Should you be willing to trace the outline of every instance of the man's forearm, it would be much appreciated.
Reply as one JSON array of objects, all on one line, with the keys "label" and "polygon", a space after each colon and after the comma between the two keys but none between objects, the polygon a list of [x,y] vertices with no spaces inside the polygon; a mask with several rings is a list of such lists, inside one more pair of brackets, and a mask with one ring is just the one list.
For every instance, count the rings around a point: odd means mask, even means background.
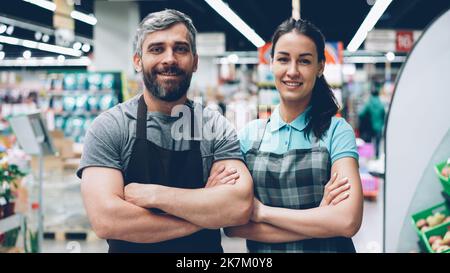
[{"label": "man's forearm", "polygon": [[158,208],[170,214],[184,219],[194,224],[207,228],[216,228],[239,225],[247,223],[252,211],[252,200],[253,196],[251,192],[242,191],[237,185],[223,185],[218,187],[195,189],[183,189],[160,186],[156,193],[151,206]]},{"label": "man's forearm", "polygon": [[281,243],[290,242],[307,239],[310,239],[310,237],[289,231],[266,223],[261,223],[249,222],[248,224],[241,226],[226,228],[225,230],[225,234],[230,237],[238,237],[256,241],[260,242],[273,243]]},{"label": "man's forearm", "polygon": [[[97,232],[99,236],[105,239],[115,239],[138,243],[154,243],[182,237],[189,235],[200,230],[202,228],[182,219],[169,215],[161,215],[155,214],[145,209],[129,203],[117,197],[116,199],[111,201],[103,216],[97,217],[93,216],[91,220],[95,230],[98,225]],[[103,222],[102,224],[94,225],[99,222]]]}]

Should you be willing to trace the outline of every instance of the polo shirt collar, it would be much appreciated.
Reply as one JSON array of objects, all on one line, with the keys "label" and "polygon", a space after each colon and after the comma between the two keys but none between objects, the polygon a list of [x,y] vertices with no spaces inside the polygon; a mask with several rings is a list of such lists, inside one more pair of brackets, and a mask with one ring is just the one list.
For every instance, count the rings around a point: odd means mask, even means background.
[{"label": "polo shirt collar", "polygon": [[[280,107],[278,104],[272,113],[270,119],[270,132],[274,132],[281,129],[282,128],[288,124],[281,118],[280,111]],[[308,106],[305,111],[294,119],[290,124],[290,126],[299,131],[303,131],[305,128],[307,124],[306,119],[306,114],[311,110],[311,106]]]}]

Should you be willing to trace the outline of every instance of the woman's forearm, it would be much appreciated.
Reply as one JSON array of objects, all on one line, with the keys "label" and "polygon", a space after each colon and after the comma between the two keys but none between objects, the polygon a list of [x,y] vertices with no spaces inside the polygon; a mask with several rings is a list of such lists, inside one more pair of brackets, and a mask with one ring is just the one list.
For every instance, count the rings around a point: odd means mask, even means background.
[{"label": "woman's forearm", "polygon": [[311,239],[309,237],[280,228],[266,223],[249,222],[248,224],[240,226],[232,227],[224,229],[225,233],[228,237],[238,237],[260,242],[273,243],[281,243],[290,242],[307,239]]},{"label": "woman's forearm", "polygon": [[265,206],[264,211],[261,215],[261,221],[292,232],[302,234],[314,238],[323,238],[341,236],[350,237],[354,235],[354,231],[352,217],[345,211],[343,207],[335,206],[327,206],[301,210]]}]

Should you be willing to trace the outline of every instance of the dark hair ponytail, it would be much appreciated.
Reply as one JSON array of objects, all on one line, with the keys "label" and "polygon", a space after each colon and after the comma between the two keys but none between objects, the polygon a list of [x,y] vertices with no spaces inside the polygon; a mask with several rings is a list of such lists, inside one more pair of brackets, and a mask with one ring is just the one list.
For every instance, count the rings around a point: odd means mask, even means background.
[{"label": "dark hair ponytail", "polygon": [[312,93],[311,101],[310,102],[311,110],[306,113],[306,119],[308,123],[304,131],[306,137],[308,140],[311,132],[318,138],[322,138],[330,126],[332,117],[337,113],[338,109],[338,105],[333,93],[325,79],[323,75],[321,77],[317,79],[314,87]]},{"label": "dark hair ponytail", "polygon": [[[330,88],[323,75],[317,79],[313,88],[312,95],[310,103],[311,111],[307,112],[306,117],[307,125],[304,131],[306,137],[308,140],[311,132],[318,138],[322,138],[330,126],[332,117],[337,113],[338,105],[331,89]],[[299,34],[309,37],[314,43],[316,47],[318,56],[318,62],[325,61],[325,38],[319,29],[309,21],[301,19],[297,20],[290,18],[278,26],[272,38],[272,45],[271,56],[274,57],[275,46],[281,36],[294,31]]]}]

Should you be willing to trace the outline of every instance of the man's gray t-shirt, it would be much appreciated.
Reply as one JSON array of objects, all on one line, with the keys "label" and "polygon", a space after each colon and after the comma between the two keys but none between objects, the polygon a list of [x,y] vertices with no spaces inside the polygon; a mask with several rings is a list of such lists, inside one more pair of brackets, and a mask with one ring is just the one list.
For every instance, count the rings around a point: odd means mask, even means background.
[{"label": "man's gray t-shirt", "polygon": [[[199,104],[188,100],[185,105],[177,106],[177,112],[183,111],[183,117],[168,115],[157,112],[147,112],[147,139],[162,148],[177,151],[190,150],[190,108],[194,109],[195,140],[200,140],[200,148],[203,164],[203,177],[206,184],[212,164],[216,161],[226,159],[236,159],[244,161],[235,129],[227,119],[217,111],[203,107]],[[80,165],[76,175],[81,178],[83,169],[94,166],[118,169],[125,175],[131,155],[136,136],[137,108],[140,94],[123,103],[119,104],[98,116],[87,131]]]}]

